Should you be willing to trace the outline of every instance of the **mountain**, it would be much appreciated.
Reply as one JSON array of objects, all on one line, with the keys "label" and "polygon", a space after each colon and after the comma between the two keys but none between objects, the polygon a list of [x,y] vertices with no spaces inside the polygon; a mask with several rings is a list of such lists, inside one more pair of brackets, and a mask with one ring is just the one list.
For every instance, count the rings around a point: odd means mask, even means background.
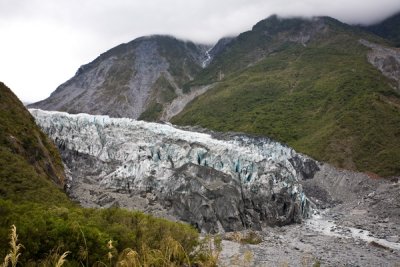
[{"label": "mountain", "polygon": [[105,114],[115,117],[125,117],[157,120],[161,115],[164,106],[171,102],[176,97],[182,95],[182,86],[190,80],[202,69],[203,63],[207,60],[205,52],[208,46],[181,41],[169,36],[156,36],[152,36],[139,38],[128,43],[120,45],[102,54],[92,62],[79,68],[76,75],[56,89],[49,98],[28,106],[31,107],[51,110],[66,111],[70,113],[86,112],[92,114]]},{"label": "mountain", "polygon": [[[130,248],[138,252],[137,260],[142,262],[150,256],[142,247],[147,247],[153,257],[158,252],[158,257],[162,257],[160,250],[170,249],[171,241],[178,242],[191,258],[196,257],[198,249],[198,233],[188,225],[157,218],[138,212],[133,212],[116,208],[104,209],[85,209],[70,200],[63,190],[70,182],[70,175],[66,176],[59,152],[52,142],[37,126],[33,117],[7,86],[0,82],[0,241],[0,263],[3,267],[3,260],[9,252],[9,230],[12,224],[16,226],[19,242],[24,246],[18,259],[18,266],[55,266],[54,259],[58,260],[64,250],[70,252],[66,258],[68,266],[91,266],[100,261],[105,261],[105,254],[112,253],[113,257],[106,260],[114,267],[118,260],[124,259],[122,253],[125,248]],[[187,262],[188,256],[176,256],[172,259],[164,259],[162,263],[171,266],[175,264],[180,266]],[[109,240],[114,241],[112,251],[106,246]],[[198,261],[204,262],[209,258],[206,256]]]},{"label": "mountain", "polygon": [[215,82],[213,88],[193,101],[180,113],[170,121],[176,124],[183,125],[197,125],[219,131],[236,131],[269,136],[293,146],[296,150],[339,167],[373,173],[385,176],[400,174],[400,147],[397,142],[400,135],[400,102],[399,85],[400,55],[399,50],[390,47],[379,38],[361,30],[327,17],[314,18],[309,20],[300,18],[284,19],[273,16],[256,24],[252,30],[241,34],[229,42],[225,47],[213,60],[190,84],[199,85]]},{"label": "mountain", "polygon": [[386,39],[391,41],[395,46],[400,47],[400,12],[398,12],[390,17],[376,24],[368,26],[362,28]]},{"label": "mountain", "polygon": [[347,25],[329,17],[301,18],[283,18],[272,16],[259,22],[250,30],[235,37],[223,38],[212,47],[182,41],[166,36],[143,37],[109,50],[91,63],[81,67],[73,78],[62,85],[47,99],[28,107],[77,113],[82,112],[155,121],[170,121],[179,125],[197,125],[219,131],[234,131],[267,136],[288,144],[297,150],[321,161],[325,161],[342,168],[374,173],[383,176],[399,175],[400,171],[399,161],[400,149],[397,143],[399,133],[400,51],[390,46],[391,42],[358,27]]}]

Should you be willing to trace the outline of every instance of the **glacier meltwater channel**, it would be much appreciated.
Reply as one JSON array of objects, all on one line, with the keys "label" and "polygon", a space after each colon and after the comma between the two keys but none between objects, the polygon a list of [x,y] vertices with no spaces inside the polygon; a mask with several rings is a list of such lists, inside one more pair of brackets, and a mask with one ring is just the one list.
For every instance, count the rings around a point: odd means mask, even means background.
[{"label": "glacier meltwater channel", "polygon": [[[112,118],[100,115],[76,114],[30,109],[31,113],[40,127],[48,134],[60,149],[64,162],[71,171],[71,182],[83,181],[87,175],[95,176],[99,187],[125,192],[131,196],[145,192],[154,195],[153,200],[178,219],[189,222],[205,232],[231,231],[252,228],[258,229],[263,225],[282,225],[300,221],[309,214],[309,204],[299,181],[313,175],[313,171],[318,169],[317,162],[280,143],[264,137],[252,137],[240,134],[203,133],[179,129],[171,125],[138,121],[126,118]],[[80,161],[80,168],[72,166]]]}]

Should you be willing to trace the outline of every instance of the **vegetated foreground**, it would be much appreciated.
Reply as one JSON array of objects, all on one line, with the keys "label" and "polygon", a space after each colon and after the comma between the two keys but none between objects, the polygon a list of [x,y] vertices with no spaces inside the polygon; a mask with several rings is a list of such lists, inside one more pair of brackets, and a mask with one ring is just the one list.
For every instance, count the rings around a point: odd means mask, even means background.
[{"label": "vegetated foreground", "polygon": [[[199,241],[197,231],[188,225],[160,219],[138,212],[132,212],[117,208],[101,209],[85,209],[70,201],[62,190],[65,180],[61,160],[55,147],[35,124],[33,118],[18,99],[2,82],[0,88],[0,231],[0,258],[4,259],[9,251],[8,239],[11,225],[16,225],[19,241],[23,246],[18,262],[24,266],[35,266],[49,261],[66,251],[70,251],[65,266],[90,266],[103,262],[108,266],[116,263],[126,248],[130,248],[138,253],[137,258],[142,265],[162,266],[169,265],[179,265],[197,262],[201,265],[210,263],[211,257],[203,249],[198,249]],[[111,239],[113,246],[112,250],[106,245]]]}]

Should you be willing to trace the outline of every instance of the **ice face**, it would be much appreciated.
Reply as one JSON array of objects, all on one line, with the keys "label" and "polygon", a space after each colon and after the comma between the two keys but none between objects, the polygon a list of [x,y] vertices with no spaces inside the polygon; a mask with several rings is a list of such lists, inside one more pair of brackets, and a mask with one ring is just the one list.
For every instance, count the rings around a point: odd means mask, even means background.
[{"label": "ice face", "polygon": [[173,188],[167,183],[178,169],[187,164],[192,164],[205,167],[228,175],[240,183],[240,187],[251,195],[280,195],[283,187],[293,199],[299,202],[304,214],[306,199],[298,182],[307,170],[307,164],[316,164],[311,159],[295,152],[292,148],[266,138],[255,138],[244,135],[234,135],[228,140],[218,139],[209,134],[183,130],[168,124],[151,123],[124,118],[111,118],[107,116],[80,114],[74,115],[61,112],[44,111],[36,109],[30,109],[38,124],[54,141],[60,149],[72,151],[84,155],[88,155],[110,166],[110,171],[99,174],[99,180],[105,187],[118,189],[122,186],[126,186],[138,188],[144,187],[148,177],[155,177],[160,187]]},{"label": "ice face", "polygon": [[103,161],[116,160],[127,163],[130,167],[120,171],[119,175],[134,175],[139,178],[143,173],[130,173],[139,160],[143,165],[140,171],[145,172],[151,167],[170,168],[172,164],[177,168],[188,162],[211,167],[228,174],[238,174],[244,182],[250,182],[259,177],[259,168],[266,170],[273,170],[279,164],[285,166],[292,179],[297,179],[296,171],[288,160],[296,154],[294,150],[277,142],[265,139],[255,144],[249,137],[240,136],[230,141],[219,140],[212,138],[210,134],[186,131],[175,128],[171,125],[145,122],[124,118],[110,118],[106,116],[82,114],[75,115],[59,112],[46,111],[30,109],[40,127],[57,143],[62,142],[68,149],[97,157]]}]

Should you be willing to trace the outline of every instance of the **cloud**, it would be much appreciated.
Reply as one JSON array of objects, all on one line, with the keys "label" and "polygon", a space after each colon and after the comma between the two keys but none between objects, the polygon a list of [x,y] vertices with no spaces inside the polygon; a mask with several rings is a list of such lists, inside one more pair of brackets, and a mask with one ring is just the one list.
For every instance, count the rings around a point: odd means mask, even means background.
[{"label": "cloud", "polygon": [[355,24],[366,24],[376,22],[400,10],[400,2],[396,0],[338,0],[334,1],[312,0],[227,0],[223,1],[205,0],[149,0],[145,1],[133,0],[21,0],[0,0],[0,33],[2,37],[0,53],[0,78],[14,90],[20,98],[26,101],[36,101],[46,97],[60,84],[72,76],[79,66],[92,60],[101,53],[123,42],[127,42],[143,35],[156,34],[168,34],[202,43],[213,43],[223,36],[236,34],[249,29],[260,20],[274,13],[284,16],[312,16],[325,15],[334,17],[344,22]]}]

